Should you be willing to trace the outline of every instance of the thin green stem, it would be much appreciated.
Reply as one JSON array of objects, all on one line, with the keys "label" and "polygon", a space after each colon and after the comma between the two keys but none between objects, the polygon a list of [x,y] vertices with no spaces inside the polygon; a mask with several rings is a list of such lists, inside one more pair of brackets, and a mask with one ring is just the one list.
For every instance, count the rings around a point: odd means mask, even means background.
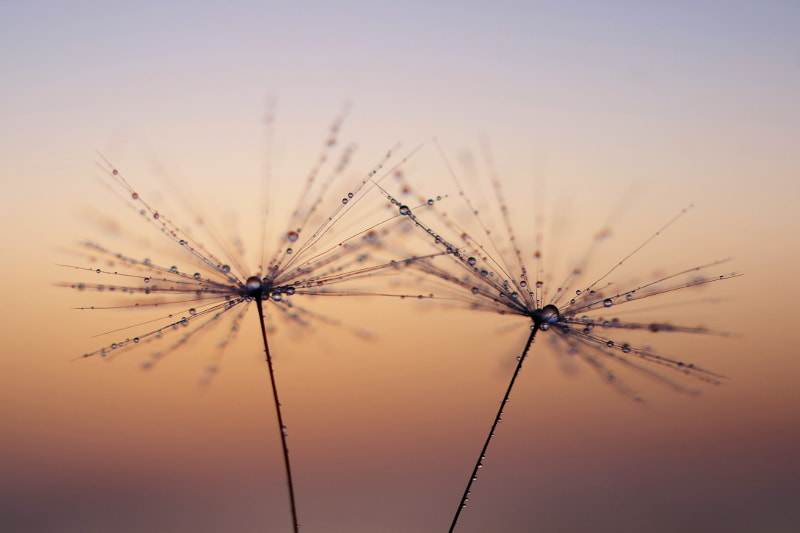
[{"label": "thin green stem", "polygon": [[506,404],[516,379],[536,334],[539,329],[539,322],[535,321],[523,350],[519,358],[515,369],[486,439],[470,476],[449,529],[449,533],[453,532],[461,512],[465,507],[470,493],[472,484],[477,478],[478,471],[482,466],[488,446],[495,432],[496,427],[500,421]]},{"label": "thin green stem", "polygon": [[286,427],[283,422],[281,407],[278,395],[271,357],[267,339],[262,303],[261,295],[257,296],[256,301],[265,353],[269,371],[269,375],[271,384],[281,438],[283,453],[290,503],[294,533],[298,533],[299,525],[297,515],[293,485],[287,442]]}]

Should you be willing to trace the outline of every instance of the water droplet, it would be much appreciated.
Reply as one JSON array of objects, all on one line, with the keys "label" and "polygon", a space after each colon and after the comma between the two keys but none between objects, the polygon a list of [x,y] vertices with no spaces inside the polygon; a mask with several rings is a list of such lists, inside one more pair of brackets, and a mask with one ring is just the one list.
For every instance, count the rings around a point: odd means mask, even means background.
[{"label": "water droplet", "polygon": [[148,277],[146,277],[143,279],[144,283],[148,283],[150,282],[150,278]]},{"label": "water droplet", "polygon": [[95,272],[99,274],[100,272],[101,274],[101,269],[97,268]]},{"label": "water droplet", "polygon": [[546,331],[550,329],[550,325],[547,323],[542,323],[541,325],[540,323],[539,329],[543,331]]},{"label": "water droplet", "polygon": [[399,213],[402,215],[409,215],[411,211],[409,207],[405,205],[401,205],[399,208]]},{"label": "water droplet", "polygon": [[287,240],[292,243],[297,241],[299,237],[298,233],[294,231],[291,231],[287,233]]},{"label": "water droplet", "polygon": [[479,293],[479,289],[476,287],[472,287],[471,290],[472,294],[476,294]]},{"label": "water droplet", "polygon": [[286,251],[287,254],[291,254],[293,253],[293,249],[291,248],[287,248]]},{"label": "water droplet", "polygon": [[188,326],[188,320],[186,317],[182,317],[180,323],[181,325],[185,327]]},{"label": "water droplet", "polygon": [[193,274],[193,278],[196,280],[200,280],[201,278],[201,274],[197,272]]},{"label": "water droplet", "polygon": [[467,263],[471,266],[475,265],[476,261],[477,260],[473,257],[469,257],[467,260]]},{"label": "water droplet", "polygon": [[178,272],[178,267],[173,265],[170,269],[171,272],[176,273]]},{"label": "water droplet", "polygon": [[603,303],[604,307],[608,307],[612,306],[613,303],[611,299],[609,298],[608,298],[603,301]]},{"label": "water droplet", "polygon": [[157,212],[156,211],[153,215],[153,218],[157,220],[160,218],[160,214]]},{"label": "water droplet", "polygon": [[113,169],[112,172],[113,175],[115,176],[119,174],[119,173],[117,169]]},{"label": "water droplet", "polygon": [[631,348],[629,344],[626,343],[622,345],[621,349],[623,353],[629,353],[631,350]]},{"label": "water droplet", "polygon": [[296,290],[294,287],[287,287],[284,292],[288,295],[292,295],[295,294]]},{"label": "water droplet", "polygon": [[575,291],[576,295],[581,295],[582,291],[581,290],[577,290]]},{"label": "water droplet", "polygon": [[626,300],[629,301],[631,301],[633,299],[633,295],[629,293],[626,296]]},{"label": "water droplet", "polygon": [[341,199],[342,204],[346,204],[348,203],[348,199],[346,198],[342,198],[342,201]]},{"label": "water droplet", "polygon": [[139,343],[140,341],[139,337],[134,337],[133,340],[134,343]]},{"label": "water droplet", "polygon": [[273,293],[271,297],[273,301],[274,301],[278,302],[282,300],[282,295],[279,293]]},{"label": "water droplet", "polygon": [[347,199],[352,199],[353,197],[354,196],[352,192],[350,193],[348,193],[347,197],[349,198]]},{"label": "water droplet", "polygon": [[137,200],[139,199],[139,197],[138,193],[134,192],[131,195],[132,199]]},{"label": "water droplet", "polygon": [[220,267],[220,271],[224,274],[226,274],[230,272],[230,266],[228,265],[223,265]]},{"label": "water droplet", "polygon": [[434,205],[434,200],[432,199],[428,199],[427,201],[427,205],[431,206]]},{"label": "water droplet", "polygon": [[612,347],[614,346],[614,342],[610,340],[606,342],[606,346],[608,347]]},{"label": "water droplet", "polygon": [[197,312],[195,308],[190,308],[188,312],[189,312],[189,314],[193,316],[197,314]]},{"label": "water droplet", "polygon": [[536,288],[539,289],[543,287],[543,282],[541,281],[537,281],[536,284]]}]

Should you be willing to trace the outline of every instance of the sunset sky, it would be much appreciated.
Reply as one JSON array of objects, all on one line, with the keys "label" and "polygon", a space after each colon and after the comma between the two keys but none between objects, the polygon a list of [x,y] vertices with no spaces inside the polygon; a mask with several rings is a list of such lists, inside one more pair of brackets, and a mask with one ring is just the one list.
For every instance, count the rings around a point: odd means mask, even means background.
[{"label": "sunset sky", "polygon": [[[271,221],[266,247],[277,250],[305,178],[316,163],[332,122],[344,113],[339,146],[357,145],[341,189],[363,178],[390,148],[408,180],[458,223],[468,215],[444,161],[445,157],[482,213],[497,210],[482,146],[489,145],[520,247],[530,260],[540,232],[545,260],[560,278],[608,224],[613,235],[586,268],[600,276],[688,205],[691,209],[620,269],[618,280],[632,283],[730,257],[715,273],[742,272],[740,277],[670,297],[640,310],[643,319],[710,328],[728,335],[652,334],[641,342],[726,376],[722,386],[699,385],[700,395],[684,395],[638,373],[625,376],[648,403],[637,405],[541,337],[532,350],[456,532],[792,532],[800,530],[800,405],[797,327],[800,173],[800,6],[792,2],[502,2],[484,3],[266,2],[5,2],[0,5],[0,246],[4,250],[0,364],[0,530],[17,532],[154,531],[290,531],[290,520],[274,410],[253,308],[209,388],[197,385],[226,331],[219,328],[177,351],[146,373],[140,368],[152,349],[143,345],[109,361],[76,357],[115,341],[99,334],[150,319],[139,310],[79,311],[75,307],[112,305],[109,295],[58,287],[79,277],[61,264],[88,266],[77,245],[89,238],[127,254],[172,264],[181,254],[151,226],[139,222],[97,169],[102,154],[158,207],[184,225],[202,216],[259,249],[259,197],[266,167],[271,169]],[[372,297],[311,298],[294,301],[320,315],[305,327],[270,318],[272,347],[288,430],[302,532],[445,532],[527,334],[527,319],[471,311],[459,302]],[[351,210],[353,229],[386,211],[384,196],[373,189]],[[413,290],[388,275],[359,281],[353,288],[371,293]],[[325,215],[340,203],[334,191],[318,209]],[[263,120],[274,109],[272,142]]]}]

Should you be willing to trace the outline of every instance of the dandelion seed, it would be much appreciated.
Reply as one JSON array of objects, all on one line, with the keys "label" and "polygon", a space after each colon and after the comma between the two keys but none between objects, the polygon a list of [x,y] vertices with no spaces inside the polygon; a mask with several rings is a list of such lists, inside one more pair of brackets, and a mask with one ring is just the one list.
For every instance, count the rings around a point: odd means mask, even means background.
[{"label": "dandelion seed", "polygon": [[[146,215],[141,220],[174,244],[175,253],[192,269],[186,271],[179,263],[167,266],[148,258],[141,260],[91,241],[83,242],[82,248],[88,257],[114,265],[114,270],[70,265],[61,265],[77,271],[90,271],[108,278],[109,283],[65,283],[60,285],[81,290],[91,288],[101,291],[108,287],[133,299],[102,307],[94,306],[80,308],[85,310],[138,309],[166,309],[170,312],[159,317],[107,332],[115,336],[128,329],[144,329],[131,338],[118,339],[82,357],[107,356],[112,351],[118,356],[137,346],[154,345],[171,338],[173,343],[152,353],[142,366],[149,369],[171,353],[228,320],[228,331],[218,345],[219,355],[234,340],[245,312],[255,301],[281,439],[293,527],[297,533],[298,519],[287,442],[287,433],[278,396],[266,327],[265,301],[270,303],[280,317],[302,325],[313,319],[337,323],[294,304],[293,298],[303,295],[325,295],[334,296],[371,294],[335,287],[395,268],[386,258],[381,239],[372,227],[353,229],[354,224],[344,218],[374,186],[404,163],[403,158],[388,170],[382,168],[393,156],[388,151],[355,187],[349,187],[342,201],[331,202],[332,209],[325,217],[318,211],[336,179],[340,179],[350,160],[352,147],[346,148],[334,168],[324,165],[337,141],[341,118],[331,128],[315,165],[305,183],[300,202],[278,240],[292,242],[292,249],[280,245],[270,259],[262,242],[258,265],[248,269],[240,241],[223,239],[211,224],[200,224],[201,236],[188,226],[179,225],[167,209],[157,209],[145,196],[135,191],[125,175],[103,158],[99,165],[106,176],[109,188],[137,213]],[[218,373],[219,363],[215,362],[206,368],[203,378],[205,383]],[[262,217],[262,237],[267,234],[266,207]],[[361,238],[371,230],[371,238]],[[340,225],[350,228],[339,231]]]},{"label": "dandelion seed", "polygon": [[[678,391],[687,392],[691,390],[679,381],[664,374],[659,370],[671,370],[706,383],[718,384],[723,376],[694,365],[689,371],[684,363],[653,351],[646,347],[615,339],[611,335],[639,330],[666,331],[694,334],[715,333],[705,328],[632,321],[608,320],[592,315],[604,310],[627,307],[641,301],[708,283],[738,277],[737,272],[698,279],[686,278],[693,273],[719,267],[724,261],[717,261],[679,271],[621,291],[608,281],[610,276],[628,263],[630,259],[686,213],[686,209],[652,233],[603,274],[589,282],[584,282],[590,252],[573,267],[559,285],[548,283],[537,236],[531,269],[516,237],[496,172],[492,172],[492,185],[499,208],[502,232],[492,231],[461,186],[457,177],[445,159],[445,163],[463,201],[471,214],[471,220],[457,222],[437,210],[414,211],[401,205],[401,214],[407,216],[436,251],[410,263],[423,277],[415,277],[416,285],[430,279],[436,286],[435,298],[466,302],[471,309],[497,312],[504,315],[528,317],[531,321],[530,330],[503,398],[460,501],[450,527],[450,533],[454,530],[500,420],[506,403],[537,333],[541,331],[556,337],[564,351],[579,357],[618,392],[638,402],[642,396],[613,373],[607,365],[625,367],[667,384]],[[529,272],[537,273],[533,291],[528,289]],[[602,322],[604,331],[600,334],[594,329],[595,322]],[[604,239],[608,232],[603,230],[595,240],[595,244]],[[393,204],[398,202],[390,192],[382,190]],[[466,225],[477,227],[477,233],[464,231]],[[562,303],[562,299],[569,291],[576,296]],[[457,239],[464,244],[460,247],[454,246]]]}]

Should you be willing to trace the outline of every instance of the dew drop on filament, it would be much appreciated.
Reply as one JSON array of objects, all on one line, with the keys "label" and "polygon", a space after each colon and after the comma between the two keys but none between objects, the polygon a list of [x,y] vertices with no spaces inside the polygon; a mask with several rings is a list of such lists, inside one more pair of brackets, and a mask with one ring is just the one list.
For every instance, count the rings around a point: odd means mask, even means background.
[{"label": "dew drop on filament", "polygon": [[291,231],[287,233],[287,240],[292,243],[297,241],[299,237],[298,233],[294,231]]}]

